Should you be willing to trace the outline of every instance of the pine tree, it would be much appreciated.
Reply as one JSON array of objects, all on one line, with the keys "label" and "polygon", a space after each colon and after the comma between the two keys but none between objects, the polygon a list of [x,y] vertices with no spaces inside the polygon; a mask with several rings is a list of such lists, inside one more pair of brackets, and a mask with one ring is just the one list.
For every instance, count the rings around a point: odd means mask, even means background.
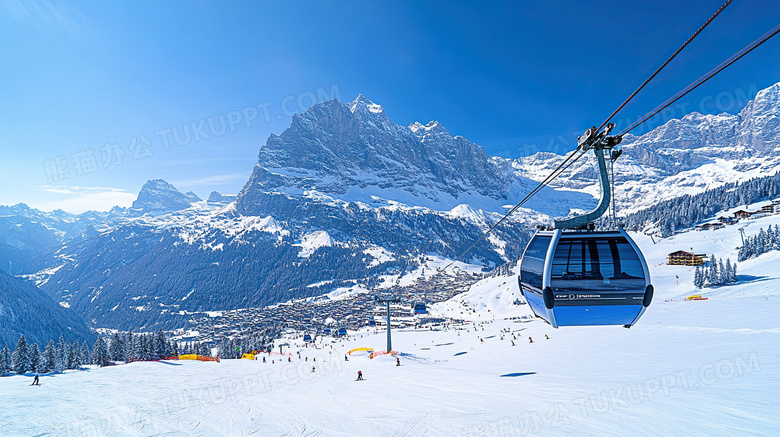
[{"label": "pine tree", "polygon": [[80,358],[80,362],[84,365],[89,364],[91,361],[91,354],[86,340],[84,340],[81,347],[79,352]]},{"label": "pine tree", "polygon": [[138,359],[137,348],[136,344],[137,340],[132,331],[128,331],[124,341],[125,351],[125,361],[128,362]]},{"label": "pine tree", "polygon": [[109,348],[109,355],[111,360],[116,361],[125,361],[124,352],[124,346],[122,342],[118,333],[114,333],[112,337],[111,342]]},{"label": "pine tree", "polygon": [[718,261],[714,254],[712,254],[710,262],[710,267],[707,275],[706,286],[710,287],[716,285],[717,285],[719,276],[718,269]]},{"label": "pine tree", "polygon": [[80,348],[78,342],[78,341],[73,340],[75,341],[71,344],[71,348],[73,355],[74,369],[80,369],[84,364],[88,364],[89,363],[84,363],[81,358]]},{"label": "pine tree", "polygon": [[0,376],[5,376],[9,374],[11,369],[11,359],[9,355],[9,350],[6,344],[0,352]]},{"label": "pine tree", "polygon": [[39,372],[40,370],[41,360],[39,347],[37,342],[32,344],[32,345],[28,347],[28,353],[30,365],[30,370],[33,372]]},{"label": "pine tree", "polygon": [[108,365],[108,352],[105,343],[99,335],[96,341],[93,346],[92,353],[92,364],[102,367]]},{"label": "pine tree", "polygon": [[66,349],[65,353],[66,365],[67,369],[78,369],[78,349],[71,343],[66,343]]},{"label": "pine tree", "polygon": [[696,266],[695,270],[694,279],[694,285],[698,288],[702,288],[704,285],[703,275],[702,268],[701,266]]},{"label": "pine tree", "polygon": [[54,372],[56,368],[56,347],[51,339],[44,350],[42,361],[42,367],[41,371],[44,373]]},{"label": "pine tree", "polygon": [[139,335],[138,342],[138,348],[137,346],[138,354],[137,353],[138,359],[145,361],[150,359],[151,355],[151,348],[148,335]]},{"label": "pine tree", "polygon": [[162,357],[166,355],[166,340],[163,332],[161,328],[160,328],[155,338],[154,349],[154,354],[158,358]]},{"label": "pine tree", "polygon": [[64,372],[67,368],[65,360],[66,360],[65,355],[65,346],[64,339],[62,335],[60,335],[58,344],[56,349],[55,360],[55,372],[59,373]]},{"label": "pine tree", "polygon": [[25,373],[30,370],[30,365],[28,353],[28,347],[24,335],[22,334],[19,339],[17,343],[16,347],[12,354],[12,368],[14,372],[21,374]]},{"label": "pine tree", "polygon": [[721,258],[718,262],[718,279],[717,284],[720,285],[726,284],[728,281],[729,273],[726,269]]}]

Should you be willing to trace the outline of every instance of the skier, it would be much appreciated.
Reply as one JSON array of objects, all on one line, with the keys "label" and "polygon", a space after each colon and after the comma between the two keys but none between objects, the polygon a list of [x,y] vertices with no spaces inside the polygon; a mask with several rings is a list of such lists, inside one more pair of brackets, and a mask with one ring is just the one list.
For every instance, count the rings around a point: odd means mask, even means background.
[{"label": "skier", "polygon": [[358,371],[357,381],[363,380],[363,378],[362,371]]},{"label": "skier", "polygon": [[312,370],[311,373],[315,373],[315,368],[316,367],[312,366]]},{"label": "skier", "polygon": [[291,357],[288,357],[288,362],[291,362]]},{"label": "skier", "polygon": [[345,361],[348,361],[348,357],[346,353],[345,356]]},{"label": "skier", "polygon": [[396,366],[400,366],[400,358],[396,357],[397,364],[396,365]]},{"label": "skier", "polygon": [[266,363],[266,357],[263,357],[262,360],[263,363]]},{"label": "skier", "polygon": [[39,375],[40,374],[36,373],[32,384],[30,385],[39,385]]},{"label": "skier", "polygon": [[548,340],[551,338],[546,334],[545,333],[545,338]]},{"label": "skier", "polygon": [[513,339],[511,342],[512,347],[513,346],[515,346],[515,343]]},{"label": "skier", "polygon": [[533,341],[531,337],[529,335],[529,343],[533,343]]}]

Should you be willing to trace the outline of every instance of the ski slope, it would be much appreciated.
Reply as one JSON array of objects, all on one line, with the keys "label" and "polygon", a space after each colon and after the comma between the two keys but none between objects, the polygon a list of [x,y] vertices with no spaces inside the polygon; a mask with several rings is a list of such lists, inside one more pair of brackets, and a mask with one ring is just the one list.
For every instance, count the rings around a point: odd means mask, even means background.
[{"label": "ski slope", "polygon": [[[450,301],[430,306],[433,314],[469,320],[440,331],[393,330],[393,348],[401,353],[399,368],[391,356],[368,357],[367,352],[357,352],[344,361],[344,354],[357,347],[385,350],[386,332],[366,329],[350,333],[348,339],[317,338],[317,348],[306,348],[299,339],[282,339],[293,356],[269,355],[266,361],[224,360],[220,363],[180,361],[136,363],[41,377],[42,387],[30,387],[31,376],[0,377],[0,427],[3,435],[187,435],[206,436],[265,435],[380,436],[468,435],[613,436],[676,435],[774,436],[780,429],[780,321],[780,253],[774,252],[738,265],[741,284],[697,291],[692,285],[692,268],[664,265],[666,253],[688,249],[735,260],[741,225],[751,235],[769,224],[780,223],[780,217],[772,216],[712,231],[682,233],[653,244],[649,237],[635,236],[648,259],[656,291],[654,302],[634,328],[611,327],[551,328],[542,321],[504,318],[531,315],[528,306],[512,304],[519,294],[515,278],[496,277],[483,280]],[[709,297],[707,301],[685,301],[683,297],[697,292]],[[361,369],[366,381],[355,382],[357,371]]]}]

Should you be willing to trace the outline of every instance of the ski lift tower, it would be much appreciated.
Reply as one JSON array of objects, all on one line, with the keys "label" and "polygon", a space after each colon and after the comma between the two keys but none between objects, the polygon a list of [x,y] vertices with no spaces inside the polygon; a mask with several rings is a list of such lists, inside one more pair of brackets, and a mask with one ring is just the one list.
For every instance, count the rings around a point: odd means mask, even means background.
[{"label": "ski lift tower", "polygon": [[387,338],[387,346],[386,350],[389,354],[392,351],[391,330],[390,303],[400,303],[401,299],[397,296],[383,297],[378,296],[374,299],[379,303],[385,303],[386,305]]}]

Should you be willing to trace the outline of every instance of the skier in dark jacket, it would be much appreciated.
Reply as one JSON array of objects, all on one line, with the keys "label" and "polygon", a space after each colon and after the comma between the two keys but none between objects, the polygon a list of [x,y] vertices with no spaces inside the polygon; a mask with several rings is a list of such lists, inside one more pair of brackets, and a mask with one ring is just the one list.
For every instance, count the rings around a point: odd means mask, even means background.
[{"label": "skier in dark jacket", "polygon": [[363,380],[363,378],[362,371],[358,371],[358,375],[357,380]]},{"label": "skier in dark jacket", "polygon": [[34,377],[33,383],[30,385],[39,385],[39,375],[37,372]]}]

